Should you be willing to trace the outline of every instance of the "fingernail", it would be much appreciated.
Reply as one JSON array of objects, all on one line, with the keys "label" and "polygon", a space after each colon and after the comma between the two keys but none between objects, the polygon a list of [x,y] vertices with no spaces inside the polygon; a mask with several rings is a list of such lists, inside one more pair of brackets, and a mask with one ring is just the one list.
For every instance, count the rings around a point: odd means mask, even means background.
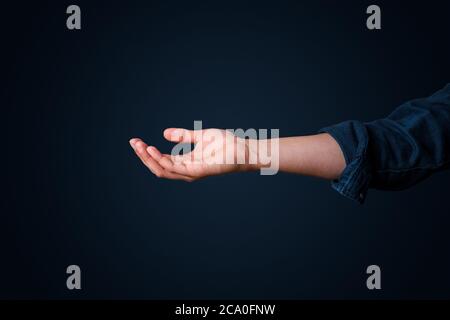
[{"label": "fingernail", "polygon": [[129,142],[130,146],[134,149],[135,149],[135,139],[130,139]]},{"label": "fingernail", "polygon": [[182,134],[181,130],[175,129],[177,130],[172,131],[172,135],[180,136]]},{"label": "fingernail", "polygon": [[137,150],[139,152],[141,152],[143,148],[142,143],[139,141],[138,141],[134,143],[134,147],[136,151]]}]

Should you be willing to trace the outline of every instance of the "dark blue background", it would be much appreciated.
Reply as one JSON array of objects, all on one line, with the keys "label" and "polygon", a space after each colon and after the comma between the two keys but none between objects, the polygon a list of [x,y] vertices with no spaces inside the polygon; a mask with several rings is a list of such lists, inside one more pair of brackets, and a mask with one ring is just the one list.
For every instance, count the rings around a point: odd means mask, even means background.
[{"label": "dark blue background", "polygon": [[[3,84],[1,88],[2,183],[0,249],[0,298],[289,298],[450,298],[449,172],[438,174],[410,190],[393,193],[372,191],[363,207],[336,194],[326,181],[285,174],[261,177],[256,173],[216,177],[190,184],[175,181],[159,180],[143,167],[128,145],[128,139],[137,136],[169,152],[171,146],[161,138],[164,127],[178,126],[192,128],[194,120],[203,120],[205,127],[234,128],[279,128],[282,136],[309,134],[327,125],[349,119],[370,120],[382,117],[404,101],[432,94],[450,81],[449,1],[375,1],[382,9],[382,31],[366,30],[366,8],[372,1],[76,1],[82,11],[82,31],[67,31],[65,11],[70,1],[34,1],[27,4],[2,4],[1,28]],[[382,266],[382,291],[367,291],[365,268],[372,263]],[[66,290],[66,266],[77,263],[82,269],[82,291]]]}]

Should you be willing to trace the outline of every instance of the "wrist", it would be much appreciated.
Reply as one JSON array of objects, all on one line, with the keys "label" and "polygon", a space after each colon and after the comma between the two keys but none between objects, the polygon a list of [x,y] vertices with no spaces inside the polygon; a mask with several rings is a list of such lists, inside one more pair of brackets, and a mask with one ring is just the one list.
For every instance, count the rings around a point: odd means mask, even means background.
[{"label": "wrist", "polygon": [[258,146],[258,140],[256,139],[243,139],[244,144],[245,148],[245,163],[243,166],[243,171],[257,171],[261,169],[261,166],[259,161]]}]

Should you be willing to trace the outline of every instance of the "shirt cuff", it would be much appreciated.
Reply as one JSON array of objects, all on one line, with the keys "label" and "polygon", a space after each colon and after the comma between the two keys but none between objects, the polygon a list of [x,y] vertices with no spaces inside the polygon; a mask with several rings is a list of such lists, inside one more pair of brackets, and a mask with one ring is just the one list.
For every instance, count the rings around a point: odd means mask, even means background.
[{"label": "shirt cuff", "polygon": [[366,197],[372,175],[371,172],[370,160],[368,156],[368,150],[369,136],[366,127],[362,122],[356,121],[347,121],[321,129],[318,133],[328,133],[334,138],[339,145],[344,155],[346,163],[346,167],[340,177],[331,183],[333,189],[334,189],[342,195],[355,201],[362,204]]}]

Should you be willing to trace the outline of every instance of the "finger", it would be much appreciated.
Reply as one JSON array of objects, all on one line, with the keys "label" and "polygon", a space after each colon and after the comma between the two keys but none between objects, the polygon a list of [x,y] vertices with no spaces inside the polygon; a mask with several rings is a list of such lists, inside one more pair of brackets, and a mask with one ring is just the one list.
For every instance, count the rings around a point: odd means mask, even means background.
[{"label": "finger", "polygon": [[165,154],[161,154],[161,153],[157,148],[153,146],[148,146],[147,150],[152,157],[157,161],[159,162],[160,161],[162,157],[166,157],[173,162],[180,162],[185,161],[192,160],[193,155],[194,154],[190,151],[184,154],[173,155]]},{"label": "finger", "polygon": [[133,138],[129,140],[129,143],[133,150],[135,151],[136,155],[138,155],[136,147],[136,143],[139,141],[141,141],[141,139],[137,138]]},{"label": "finger", "polygon": [[152,146],[148,146],[147,148],[147,152],[149,153],[152,158],[159,162],[162,157],[162,154],[160,152],[156,147]]},{"label": "finger", "polygon": [[167,128],[169,129],[165,129],[163,134],[164,136],[168,141],[180,143],[196,143],[200,140],[201,140],[200,136],[202,135],[202,130],[190,130],[179,128]]},{"label": "finger", "polygon": [[162,168],[164,169],[164,173],[167,174],[166,178],[173,179],[179,179],[187,181],[192,181],[194,177],[187,175],[185,170],[179,170],[170,159],[170,155],[162,155],[157,148],[153,146],[148,146],[147,151],[153,159],[157,161]]},{"label": "finger", "polygon": [[150,157],[154,158],[160,165],[160,166],[167,170],[172,171],[174,171],[174,164],[171,159],[167,157],[163,157],[163,156],[159,151],[158,149],[152,146],[151,146],[147,148],[148,153],[152,156]]},{"label": "finger", "polygon": [[[163,156],[157,148],[153,146],[149,146],[147,149],[147,151],[153,159],[154,159],[164,168],[170,170],[173,165],[172,161]],[[161,161],[166,164],[165,166],[161,164]]]},{"label": "finger", "polygon": [[168,171],[186,176],[190,176],[189,175],[184,164],[180,162],[173,162],[170,155],[163,155],[154,147],[152,146],[147,148],[148,153],[156,160],[157,160],[160,166]]},{"label": "finger", "polygon": [[132,148],[134,149],[134,146],[136,142],[140,140],[139,138],[133,138],[129,140],[129,142]]},{"label": "finger", "polygon": [[186,176],[168,171],[161,167],[156,160],[151,157],[146,151],[147,146],[142,140],[138,138],[130,139],[130,144],[135,151],[138,156],[141,160],[148,168],[154,174],[158,177],[166,178],[176,180],[181,180],[191,182],[194,180],[192,177]]},{"label": "finger", "polygon": [[160,166],[158,162],[153,159],[148,153],[146,150],[147,145],[142,141],[140,139],[136,141],[134,141],[134,149],[136,153],[145,166],[149,168],[152,173],[159,177],[163,176],[164,170],[161,166]]},{"label": "finger", "polygon": [[194,178],[176,173],[168,171],[169,170],[164,170],[163,176],[161,177],[173,180],[182,180],[187,182],[191,182],[194,181]]}]

